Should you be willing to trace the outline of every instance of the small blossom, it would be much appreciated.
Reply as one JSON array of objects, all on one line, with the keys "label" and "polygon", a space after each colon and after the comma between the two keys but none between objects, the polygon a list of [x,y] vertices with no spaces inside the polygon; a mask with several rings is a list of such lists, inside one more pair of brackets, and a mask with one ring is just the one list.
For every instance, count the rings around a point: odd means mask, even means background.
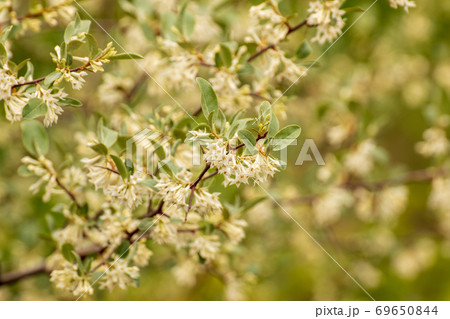
[{"label": "small blossom", "polygon": [[86,277],[78,275],[77,266],[66,262],[61,270],[53,270],[50,275],[50,280],[54,283],[57,288],[71,292],[74,296],[87,295],[93,295],[93,289]]},{"label": "small blossom", "polygon": [[345,24],[344,20],[342,17],[345,13],[345,11],[340,9],[343,1],[341,0],[330,0],[322,1],[319,0],[311,2],[308,10],[309,14],[307,21],[308,26],[317,26],[317,31],[316,36],[311,40],[320,44],[332,41],[340,35]]},{"label": "small blossom", "polygon": [[116,287],[124,289],[131,285],[135,285],[135,281],[133,281],[139,277],[139,268],[135,266],[129,266],[127,260],[116,257],[115,256],[113,264],[109,268],[105,269],[105,273],[100,281],[100,289],[107,289],[111,291]]},{"label": "small blossom", "polygon": [[214,235],[210,235],[208,236],[204,235],[200,235],[195,239],[191,245],[191,254],[199,254],[203,258],[207,260],[213,260],[216,256],[219,251],[220,244],[218,240],[218,236]]},{"label": "small blossom", "polygon": [[413,8],[417,6],[416,5],[414,1],[410,0],[389,0],[390,6],[395,9],[396,9],[399,7],[404,7],[404,9],[407,13],[409,9],[409,8]]}]

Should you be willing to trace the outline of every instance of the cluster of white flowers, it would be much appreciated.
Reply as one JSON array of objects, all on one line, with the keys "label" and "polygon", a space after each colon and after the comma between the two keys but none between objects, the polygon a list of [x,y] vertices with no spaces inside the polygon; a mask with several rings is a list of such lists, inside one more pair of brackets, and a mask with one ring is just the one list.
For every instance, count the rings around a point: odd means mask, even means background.
[{"label": "cluster of white flowers", "polygon": [[157,64],[158,72],[157,80],[172,89],[176,90],[191,89],[195,83],[195,79],[198,73],[199,65],[200,60],[198,56],[189,52],[189,51],[183,48],[175,42],[167,39],[159,39],[158,44],[159,42],[161,48],[167,52],[168,58],[159,60]]},{"label": "cluster of white flowers", "polygon": [[268,44],[277,44],[285,38],[289,30],[286,18],[279,13],[276,3],[271,0],[269,3],[265,2],[257,6],[251,7],[249,12],[251,24],[249,31],[251,39],[257,43],[265,45]]},{"label": "cluster of white flowers", "polygon": [[249,94],[251,93],[249,85],[241,85],[237,74],[233,71],[222,69],[216,73],[214,77],[210,79],[212,85],[215,92],[218,92],[218,99],[221,106],[225,111],[232,112],[242,108],[246,108],[250,104],[252,99]]},{"label": "cluster of white flowers", "polygon": [[450,179],[446,178],[439,177],[434,179],[432,183],[432,188],[428,204],[430,208],[436,210],[440,212],[449,212],[450,210],[448,203],[450,196]]},{"label": "cluster of white flowers", "polygon": [[34,98],[38,98],[42,100],[46,104],[47,108],[47,112],[44,118],[44,125],[49,126],[57,122],[59,116],[63,111],[62,106],[58,105],[58,101],[68,96],[63,89],[57,90],[49,89],[43,89],[38,83],[36,86],[36,91],[33,93],[25,93],[25,96],[29,99]]},{"label": "cluster of white flowers", "polygon": [[[189,208],[188,199],[191,193],[192,173],[185,170],[183,170],[172,179],[166,174],[162,174],[156,185],[159,191],[158,196],[162,198],[167,205],[174,205],[178,208],[187,210]],[[191,209],[203,215],[222,211],[222,205],[219,200],[218,193],[210,193],[204,188],[196,188],[193,196]]]},{"label": "cluster of white flowers", "polygon": [[404,8],[407,13],[409,9],[409,8],[413,8],[416,6],[414,1],[410,0],[389,0],[391,7],[395,8],[402,7]]},{"label": "cluster of white flowers", "polygon": [[71,0],[53,0],[47,1],[47,7],[44,7],[39,3],[35,5],[30,14],[22,17],[18,17],[16,12],[13,7],[13,0],[5,0],[0,3],[0,21],[5,21],[9,20],[11,24],[16,25],[20,24],[21,28],[20,33],[22,34],[27,30],[31,30],[37,33],[41,28],[41,24],[40,15],[49,26],[56,26],[59,20],[66,22],[70,21],[75,14],[76,8],[72,5],[73,1]]},{"label": "cluster of white flowers", "polygon": [[231,219],[224,222],[220,224],[220,229],[224,231],[230,240],[231,243],[236,244],[237,244],[242,241],[245,237],[245,233],[244,228],[247,227],[247,223],[245,220],[235,219]]},{"label": "cluster of white flowers", "polygon": [[136,169],[133,175],[131,175],[127,180],[119,179],[118,184],[114,185],[109,185],[108,187],[102,188],[105,194],[117,199],[126,203],[130,209],[133,209],[141,204],[147,197],[146,195],[149,193],[149,189],[139,184],[144,181],[148,176],[142,171]]},{"label": "cluster of white flowers", "polygon": [[52,194],[58,194],[62,192],[57,189],[56,173],[53,167],[53,163],[49,160],[44,157],[45,156],[40,156],[38,160],[32,158],[27,156],[22,159],[22,163],[26,166],[27,170],[35,175],[40,177],[38,181],[30,187],[30,191],[35,194],[40,190],[41,186],[45,184],[45,192],[42,199],[46,202],[50,200]]},{"label": "cluster of white flowers", "polygon": [[[108,160],[104,155],[99,155],[92,158],[84,158],[80,161],[85,164],[85,166],[88,170],[88,177],[90,182],[94,185],[96,189],[103,188],[107,187],[107,186],[116,184],[118,182],[119,176],[116,174],[114,172],[115,167],[111,160]],[[89,143],[89,145],[94,145],[97,143]]]},{"label": "cluster of white flowers", "polygon": [[370,138],[360,143],[355,149],[351,151],[345,156],[344,163],[345,168],[357,176],[362,177],[367,175],[373,169],[375,162],[375,157],[377,148],[375,143]]},{"label": "cluster of white flowers", "polygon": [[343,209],[351,207],[353,205],[354,199],[350,192],[344,189],[336,187],[333,187],[324,194],[315,200],[313,204],[313,208],[315,215],[314,217],[319,224],[329,224],[334,222],[338,220]]},{"label": "cluster of white flowers", "polygon": [[218,169],[219,173],[225,177],[224,184],[226,186],[232,184],[239,186],[241,183],[248,184],[249,179],[253,179],[257,182],[263,182],[267,180],[267,178],[272,177],[279,170],[280,164],[278,160],[269,155],[264,155],[259,152],[255,155],[244,155],[240,156],[236,154],[236,152],[230,150],[229,143],[221,139],[217,139],[203,146],[205,150],[204,157],[205,161]]},{"label": "cluster of white flowers", "polygon": [[313,42],[317,42],[321,44],[332,41],[340,35],[345,24],[345,21],[342,17],[346,12],[340,9],[343,2],[342,0],[328,0],[324,1],[318,0],[317,1],[311,2],[308,10],[309,14],[307,21],[308,26],[317,26],[317,31],[316,35],[312,40]]},{"label": "cluster of white flowers", "polygon": [[[83,66],[76,68],[72,70],[66,66],[66,59],[61,54],[61,47],[56,45],[55,49],[56,55],[52,53],[51,54],[53,62],[57,65],[56,71],[60,72],[63,75],[53,83],[57,86],[62,80],[71,83],[73,89],[80,90],[86,81],[83,77],[87,76],[87,72],[83,70],[89,70],[93,72],[104,72],[103,64],[110,63],[109,57],[110,58],[118,53],[117,52],[110,41],[106,47],[98,57],[94,59],[90,59],[87,57],[83,57],[73,56],[73,60],[78,61],[83,63]],[[73,37],[77,40],[83,40],[86,34],[82,33]]]},{"label": "cluster of white flowers", "polygon": [[129,266],[128,261],[125,259],[117,258],[120,256],[113,256],[114,261],[108,268],[106,265],[98,269],[106,271],[99,281],[101,289],[107,289],[111,291],[116,287],[124,289],[131,285],[135,285],[135,281],[139,276],[139,268],[136,266]]},{"label": "cluster of white flowers", "polygon": [[191,245],[191,250],[190,250],[192,254],[199,254],[203,258],[209,261],[214,260],[219,251],[220,244],[218,235],[199,235],[194,240]]},{"label": "cluster of white flowers", "polygon": [[16,94],[12,94],[12,87],[17,84],[25,82],[25,79],[22,77],[18,78],[5,66],[0,69],[0,100],[4,101],[6,117],[10,122],[18,121],[22,119],[22,112],[24,108],[28,101],[25,97]]},{"label": "cluster of white flowers", "polygon": [[90,283],[86,277],[78,275],[78,269],[77,265],[65,262],[61,269],[53,270],[50,275],[50,280],[55,283],[55,287],[71,292],[75,296],[79,296],[85,294],[92,295],[94,291]]},{"label": "cluster of white flowers", "polygon": [[428,129],[423,133],[423,137],[424,141],[418,142],[416,145],[416,151],[423,156],[428,157],[439,156],[446,155],[450,148],[450,142],[447,137],[444,129],[437,127],[433,127]]},{"label": "cluster of white flowers", "polygon": [[408,198],[409,192],[408,188],[404,184],[399,186],[384,188],[378,195],[377,208],[377,213],[379,214],[381,219],[389,222],[395,220],[396,217],[404,211],[408,202]]}]

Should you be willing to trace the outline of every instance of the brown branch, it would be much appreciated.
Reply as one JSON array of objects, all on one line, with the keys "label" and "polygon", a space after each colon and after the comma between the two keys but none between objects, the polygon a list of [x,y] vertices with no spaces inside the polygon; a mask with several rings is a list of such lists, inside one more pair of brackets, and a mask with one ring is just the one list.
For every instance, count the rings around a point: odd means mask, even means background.
[{"label": "brown branch", "polygon": [[218,174],[219,170],[217,168],[216,171],[204,177],[203,177],[202,181],[203,179],[203,181],[208,179]]},{"label": "brown branch", "polygon": [[61,182],[57,176],[55,176],[55,180],[59,187],[63,189],[64,191],[71,199],[76,205],[80,210],[81,206],[78,202],[76,198],[76,197],[73,192],[72,192]]},{"label": "brown branch", "polygon": [[190,186],[191,191],[190,193],[189,200],[188,209],[185,216],[185,223],[187,220],[187,216],[192,206],[192,202],[194,195],[196,187],[202,180],[207,171],[211,168],[211,164],[210,163],[206,163],[205,167],[198,177],[197,178]]},{"label": "brown branch", "polygon": [[271,44],[261,49],[256,52],[251,56],[247,59],[247,62],[251,62],[252,61],[265,52],[270,49],[276,49],[276,46],[273,44]]},{"label": "brown branch", "polygon": [[289,29],[288,33],[285,35],[287,36],[292,33],[304,26],[308,26],[307,23],[307,19],[305,19],[305,20],[294,26],[292,26],[289,24],[287,24],[287,25]]},{"label": "brown branch", "polygon": [[[307,21],[305,18],[305,20],[298,24],[294,26],[292,26],[288,23],[286,23],[287,28],[288,26],[288,31],[285,36],[283,40],[284,40],[292,33],[298,30],[304,26],[311,27],[313,27],[313,25],[309,25],[308,26]],[[274,49],[275,50],[276,48],[275,44],[270,44],[260,49],[247,59],[247,63],[252,61],[265,52],[270,49]]]},{"label": "brown branch", "polygon": [[192,116],[198,116],[202,111],[202,107],[200,106],[199,108],[195,110],[192,114]]},{"label": "brown branch", "polygon": [[[15,88],[27,85],[36,84],[45,80],[47,76],[45,76],[40,78],[26,82],[16,84],[11,87],[12,89],[16,89]],[[90,62],[87,62],[87,63],[83,65],[70,70],[68,71],[71,72],[75,72],[86,69],[90,64]]]},{"label": "brown branch", "polygon": [[121,174],[117,171],[113,169],[107,167],[96,165],[93,166],[96,167],[104,169],[114,173],[118,175],[119,175]]},{"label": "brown branch", "polygon": [[[28,269],[8,272],[4,274],[0,274],[0,286],[5,285],[12,284],[23,279],[37,275],[46,273],[50,273],[51,269],[48,269],[45,262],[38,265]],[[79,257],[82,259],[86,258],[89,255],[93,253],[101,253],[106,248],[97,247],[99,246],[94,246],[94,247],[78,252]]]}]

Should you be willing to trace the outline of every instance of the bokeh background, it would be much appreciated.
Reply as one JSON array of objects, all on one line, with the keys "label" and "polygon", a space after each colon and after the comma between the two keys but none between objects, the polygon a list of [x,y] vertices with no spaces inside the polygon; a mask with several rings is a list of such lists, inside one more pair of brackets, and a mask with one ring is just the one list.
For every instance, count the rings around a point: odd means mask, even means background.
[{"label": "bokeh background", "polygon": [[[431,188],[429,180],[405,183],[409,193],[406,203],[399,211],[391,210],[388,219],[362,213],[352,204],[330,220],[317,217],[317,198],[330,190],[318,176],[320,169],[314,162],[306,162],[301,166],[294,165],[304,140],[313,139],[325,160],[326,166],[334,173],[340,171],[337,162],[368,137],[377,144],[379,155],[368,181],[391,181],[405,173],[431,167],[446,167],[446,156],[430,159],[417,154],[415,146],[427,128],[438,125],[447,129],[445,116],[450,110],[450,1],[417,1],[417,7],[407,14],[402,10],[393,10],[385,0],[379,0],[319,61],[289,92],[292,97],[286,101],[285,122],[299,124],[303,130],[297,146],[290,146],[288,168],[276,176],[269,189],[291,215],[347,270],[378,300],[448,300],[450,296],[450,244],[446,216],[433,211],[428,204]],[[234,267],[246,273],[245,300],[367,300],[368,296],[270,199],[257,205],[245,217],[248,221],[247,236],[233,258]],[[50,254],[48,217],[53,203],[43,203],[40,196],[32,196],[27,190],[34,179],[18,176],[17,171],[25,151],[21,144],[20,125],[7,122],[2,114],[0,125],[0,271],[26,268],[34,265]],[[176,252],[167,247],[154,245],[150,265],[143,270],[139,288],[117,289],[111,293],[99,291],[91,298],[105,300],[226,300],[224,285],[219,279],[209,274],[200,275],[193,287],[181,287],[172,276]],[[84,108],[64,112],[56,126],[48,128],[52,141],[50,158],[60,163],[69,160],[78,144],[74,133],[94,127],[96,113],[106,114],[117,106],[102,102],[99,86],[102,82],[102,74],[88,78],[89,84],[77,97],[84,102]],[[146,45],[134,40],[139,37],[145,39],[133,23],[133,18],[124,9],[123,1],[87,0],[80,3],[127,49],[146,55]],[[41,33],[26,35],[14,41],[11,49],[18,61],[31,56],[37,75],[51,73],[53,66],[49,54],[62,36],[63,28],[44,28]],[[71,298],[52,287],[47,275],[39,275],[7,287],[0,287],[0,300],[55,300]],[[259,1],[223,1],[221,9],[211,15],[225,30],[220,37],[226,38],[230,33],[238,36],[246,28],[248,8]],[[148,93],[155,88],[149,78],[133,106],[149,112],[157,104],[170,101],[162,95],[150,99]],[[308,1],[282,0],[279,5],[282,13],[300,22],[306,15]],[[301,30],[283,45],[285,51],[294,53],[300,43],[313,34],[313,30]],[[132,78],[140,74],[132,61],[124,61],[115,66],[107,66],[107,72],[124,72]],[[182,96],[185,105],[192,110],[196,109],[200,96],[195,88]],[[346,140],[334,144],[330,135],[337,126],[347,129]],[[305,63],[311,63],[329,47],[314,44],[312,54]],[[102,45],[110,42],[108,36],[94,24],[93,30]],[[345,6],[367,8],[371,1],[347,1]],[[258,188],[248,187],[244,192],[254,196],[263,195]],[[347,16],[347,27],[362,13],[357,12]],[[395,196],[390,204],[397,208]],[[152,26],[158,25],[158,21],[149,21]],[[211,5],[200,1],[199,6]]]}]

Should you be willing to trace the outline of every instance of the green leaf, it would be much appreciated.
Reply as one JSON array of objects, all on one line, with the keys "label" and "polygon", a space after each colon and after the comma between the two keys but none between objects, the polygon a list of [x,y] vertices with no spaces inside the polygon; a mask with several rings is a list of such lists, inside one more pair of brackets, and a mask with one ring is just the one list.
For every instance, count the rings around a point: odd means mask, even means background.
[{"label": "green leaf", "polygon": [[6,39],[7,40],[10,33],[13,27],[13,25],[12,25],[5,27],[2,31],[0,37],[0,43],[5,43]]},{"label": "green leaf", "polygon": [[198,77],[196,80],[200,88],[201,92],[201,102],[202,110],[206,118],[208,119],[210,114],[211,113],[218,110],[219,109],[217,97],[210,83],[206,80],[202,78]]},{"label": "green leaf", "polygon": [[222,110],[219,109],[217,113],[217,116],[214,123],[215,128],[217,128],[220,134],[225,128],[226,123],[226,119],[225,115]]},{"label": "green leaf", "polygon": [[104,126],[102,117],[98,123],[97,128],[97,132],[98,138],[100,143],[104,144],[107,148],[111,147],[117,140],[118,136],[117,132],[108,128]]},{"label": "green leaf", "polygon": [[41,99],[37,98],[33,98],[29,100],[29,101],[22,111],[22,115],[24,119],[33,119],[40,116],[45,115],[47,112],[47,105]]},{"label": "green leaf", "polygon": [[271,111],[271,105],[268,101],[264,101],[260,106],[258,114],[259,115],[258,119],[263,123],[265,123],[266,120],[269,115],[270,115]]},{"label": "green leaf", "polygon": [[220,58],[224,66],[228,68],[229,67],[232,65],[232,55],[231,51],[227,45],[221,44],[220,45],[220,50],[219,52]]},{"label": "green leaf", "polygon": [[46,76],[46,77],[43,83],[48,87],[52,85],[53,83],[54,82],[59,79],[62,75],[62,73],[57,71],[55,71]]},{"label": "green leaf", "polygon": [[47,132],[42,125],[42,124],[36,121],[25,121],[21,123],[22,131],[22,138],[24,146],[29,153],[37,157],[40,155],[44,155],[48,152],[49,146],[49,140]]},{"label": "green leaf", "polygon": [[255,199],[249,201],[245,201],[245,203],[241,206],[240,211],[243,212],[247,211],[268,198],[267,196],[262,196]]},{"label": "green leaf", "polygon": [[66,98],[59,99],[57,103],[59,104],[57,105],[64,106],[80,107],[83,105],[81,101],[71,98],[66,97]]},{"label": "green leaf", "polygon": [[178,36],[174,31],[173,29],[176,28],[176,24],[177,20],[176,16],[171,12],[167,11],[162,14],[161,19],[160,26],[161,24],[161,31],[164,37],[169,39],[173,41],[177,41],[178,40]]},{"label": "green leaf", "polygon": [[119,173],[123,179],[127,179],[129,175],[128,172],[128,171],[123,161],[118,157],[114,155],[111,155],[111,159],[112,158]]},{"label": "green leaf", "polygon": [[125,165],[129,174],[129,175],[133,175],[134,174],[134,170],[135,170],[133,162],[128,158],[125,161]]},{"label": "green leaf", "polygon": [[61,248],[61,252],[64,258],[71,263],[72,263],[75,261],[75,257],[73,254],[73,252],[75,252],[74,246],[73,245],[69,243],[65,243]]},{"label": "green leaf", "polygon": [[145,231],[147,230],[154,225],[154,221],[153,218],[144,218],[140,223],[138,227],[139,230]]},{"label": "green leaf", "polygon": [[302,59],[306,58],[307,57],[311,54],[312,50],[312,49],[308,41],[306,39],[299,47],[297,50],[296,54],[297,58]]},{"label": "green leaf", "polygon": [[156,192],[159,192],[159,189],[155,186],[159,183],[156,180],[149,178],[138,183],[138,185],[144,186],[149,188]]},{"label": "green leaf", "polygon": [[238,132],[238,136],[239,138],[244,144],[250,152],[254,152],[256,149],[255,150],[256,143],[256,139],[250,131],[246,130],[241,130]]},{"label": "green leaf", "polygon": [[76,22],[72,21],[67,26],[64,33],[64,42],[69,44],[70,40],[74,34],[75,27],[75,23]]},{"label": "green leaf", "polygon": [[169,159],[165,159],[158,162],[158,164],[159,170],[163,172],[172,176],[176,174],[179,170],[173,162]]},{"label": "green leaf", "polygon": [[289,125],[284,128],[277,133],[273,138],[273,150],[278,151],[283,149],[292,144],[295,139],[297,139],[301,132],[301,128],[297,125]]},{"label": "green leaf", "polygon": [[75,250],[73,250],[72,253],[76,261],[78,266],[77,271],[80,276],[82,276],[85,272],[85,268],[83,263],[79,255],[77,254]]},{"label": "green leaf", "polygon": [[85,37],[86,41],[88,45],[89,51],[89,55],[91,59],[95,58],[98,54],[99,53],[99,49],[98,44],[96,40],[92,34],[86,34]]},{"label": "green leaf", "polygon": [[7,51],[5,47],[1,42],[0,44],[0,59],[2,60],[6,60],[7,56]]},{"label": "green leaf", "polygon": [[115,252],[120,258],[124,258],[127,257],[128,253],[129,253],[130,243],[128,240],[124,240],[117,248]]},{"label": "green leaf", "polygon": [[107,155],[108,153],[108,149],[104,144],[101,143],[97,144],[93,146],[90,147],[96,152],[102,155]]},{"label": "green leaf", "polygon": [[116,60],[133,59],[143,59],[143,56],[139,54],[135,53],[119,53],[107,59],[112,60]]},{"label": "green leaf", "polygon": [[268,129],[268,137],[270,138],[276,135],[276,134],[279,129],[279,122],[274,112],[272,112]]},{"label": "green leaf", "polygon": [[193,34],[191,33],[194,31],[195,23],[195,19],[193,15],[189,12],[186,10],[187,4],[187,2],[182,8],[178,17],[177,26],[178,28],[186,38]]},{"label": "green leaf", "polygon": [[343,8],[341,9],[345,11],[345,14],[359,12],[364,12],[364,9],[357,7],[349,7],[347,8]]}]

